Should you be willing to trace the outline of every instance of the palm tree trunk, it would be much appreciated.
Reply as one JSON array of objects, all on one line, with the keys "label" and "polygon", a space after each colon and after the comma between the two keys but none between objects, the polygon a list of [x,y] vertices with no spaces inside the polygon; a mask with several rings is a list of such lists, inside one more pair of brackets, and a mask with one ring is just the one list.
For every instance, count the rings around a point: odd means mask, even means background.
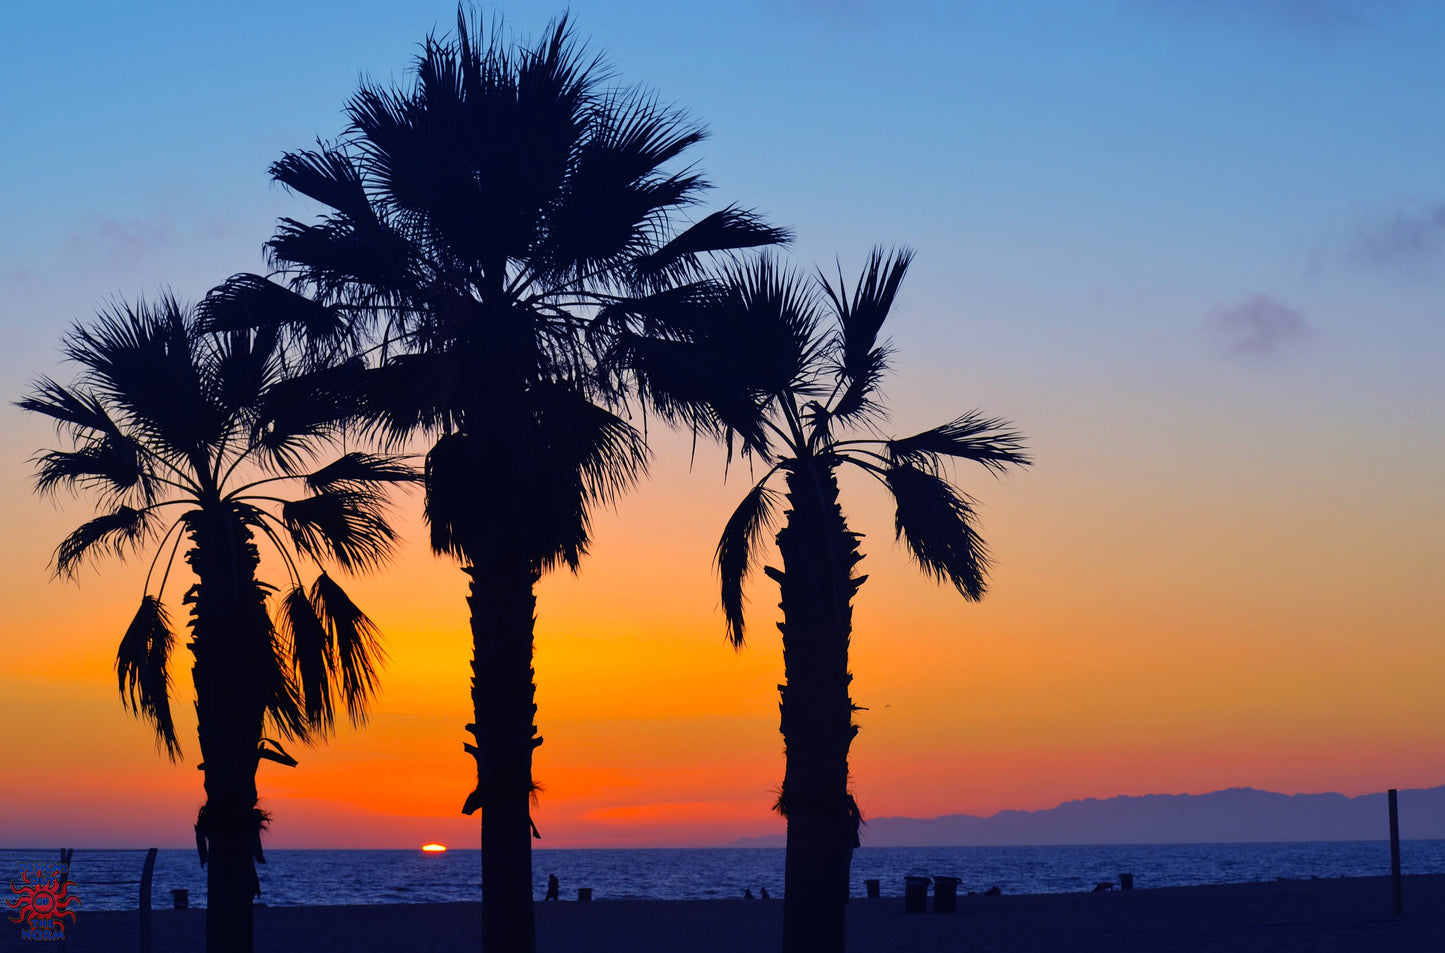
[{"label": "palm tree trunk", "polygon": [[206,953],[251,953],[253,946],[253,898],[258,888],[254,861],[260,858],[261,813],[257,808],[256,772],[269,684],[264,653],[271,653],[270,622],[255,575],[259,557],[248,530],[223,520],[191,527],[194,546],[186,557],[200,581],[190,594],[194,684],[206,798],[196,823],[197,846],[207,871]]},{"label": "palm tree trunk", "polygon": [[482,949],[487,953],[534,953],[536,944],[533,913],[531,846],[532,751],[543,741],[537,736],[534,673],[532,665],[537,569],[523,560],[509,564],[499,559],[488,565],[465,568],[471,579],[468,599],[474,645],[472,692],[475,721],[466,727],[476,742],[465,746],[477,761],[478,783],[462,810],[468,814],[481,809],[483,904]]},{"label": "palm tree trunk", "polygon": [[848,789],[848,751],[858,728],[853,724],[847,659],[851,627],[851,597],[864,578],[853,578],[852,567],[862,558],[837,502],[838,488],[831,466],[824,460],[800,459],[787,475],[789,510],[777,540],[785,569],[767,571],[780,584],[786,685],[781,686],[781,728],[786,744],[786,771],[777,809],[787,817],[783,953],[841,953],[844,948],[844,920],[852,849],[857,845],[858,811]]}]

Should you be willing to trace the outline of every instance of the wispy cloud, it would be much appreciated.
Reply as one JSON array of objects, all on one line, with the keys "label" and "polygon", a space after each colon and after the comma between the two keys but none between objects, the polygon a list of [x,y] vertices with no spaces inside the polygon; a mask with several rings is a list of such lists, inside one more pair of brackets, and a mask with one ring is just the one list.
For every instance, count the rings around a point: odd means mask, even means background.
[{"label": "wispy cloud", "polygon": [[122,220],[101,216],[94,216],[64,238],[60,251],[62,259],[99,261],[112,266],[122,267],[135,266],[144,263],[156,253],[174,245],[177,239],[177,229],[170,220]]},{"label": "wispy cloud", "polygon": [[1315,332],[1301,312],[1267,295],[1255,294],[1233,305],[1220,307],[1205,319],[1204,328],[1216,348],[1227,357],[1270,358],[1313,337]]},{"label": "wispy cloud", "polygon": [[1421,271],[1431,270],[1445,258],[1445,201],[1431,203],[1415,203],[1367,221],[1358,227],[1350,249],[1350,257],[1357,262],[1374,267],[1390,267]]}]

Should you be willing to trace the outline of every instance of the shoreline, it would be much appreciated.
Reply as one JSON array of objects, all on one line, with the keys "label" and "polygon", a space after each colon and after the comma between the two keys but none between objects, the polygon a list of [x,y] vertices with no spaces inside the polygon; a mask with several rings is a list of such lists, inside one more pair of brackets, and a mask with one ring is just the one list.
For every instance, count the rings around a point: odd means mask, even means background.
[{"label": "shoreline", "polygon": [[[1445,949],[1445,873],[1404,877],[1405,916],[1393,917],[1389,877],[1335,878],[1079,893],[959,897],[955,914],[921,914],[904,914],[902,897],[852,900],[847,911],[849,953],[902,953],[906,951],[967,949],[972,953],[1026,953],[1062,950],[1078,953],[1227,951],[1285,953],[1357,953],[1374,950],[1435,952]],[[535,903],[539,953],[619,953],[640,949],[662,953],[728,953],[778,950],[781,946],[781,900],[606,900]],[[471,953],[480,943],[480,902],[256,908],[256,953],[379,953],[396,949],[426,953]],[[82,910],[67,931],[67,953],[137,948],[139,913]],[[204,910],[154,910],[153,953],[187,953],[203,949]],[[0,952],[35,950],[35,943],[20,940],[19,925],[0,920]]]}]

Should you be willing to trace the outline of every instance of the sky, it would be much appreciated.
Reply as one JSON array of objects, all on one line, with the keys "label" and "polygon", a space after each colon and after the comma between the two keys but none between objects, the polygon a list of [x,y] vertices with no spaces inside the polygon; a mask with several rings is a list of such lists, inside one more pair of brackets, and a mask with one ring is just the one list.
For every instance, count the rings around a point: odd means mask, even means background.
[{"label": "sky", "polygon": [[[826,0],[693,4],[590,1],[571,6],[572,22],[624,82],[644,85],[705,123],[712,134],[692,156],[714,186],[714,206],[737,202],[795,230],[794,262],[855,271],[873,245],[912,247],[918,255],[890,323],[897,356],[886,391],[892,432],[913,433],[974,408],[1010,419],[1027,436],[1035,467],[1000,478],[960,468],[996,559],[989,596],[975,605],[920,575],[893,538],[891,514],[877,487],[846,480],[844,510],[863,540],[868,581],[855,600],[853,783],[865,817],[1048,808],[1067,799],[1249,787],[1353,794],[1445,784],[1445,501],[1445,57],[1445,6],[1404,0],[1097,0],[1089,3]],[[261,247],[281,215],[309,218],[315,208],[268,182],[270,161],[342,131],[342,107],[361,77],[401,83],[422,38],[453,23],[455,7],[412,0],[188,4],[138,1],[0,10],[5,149],[0,150],[0,477],[0,721],[9,737],[0,773],[0,846],[186,846],[201,793],[193,722],[181,724],[185,761],[170,765],[117,698],[113,652],[140,596],[146,561],[103,562],[64,582],[50,572],[54,544],[92,514],[89,500],[32,494],[30,457],[56,437],[11,405],[39,375],[68,379],[56,346],[65,330],[108,304],[170,289],[191,301],[232,273],[264,269]],[[711,845],[783,829],[770,810],[784,769],[776,705],[782,666],[774,584],[760,573],[749,588],[750,640],[741,653],[726,646],[710,554],[747,474],[725,476],[721,452],[655,431],[651,479],[598,518],[592,557],[540,585],[536,645],[540,847]],[[415,496],[397,503],[407,542],[386,572],[347,583],[388,637],[383,691],[369,725],[302,752],[295,770],[263,762],[259,782],[274,847],[475,846],[478,824],[458,811],[475,778],[462,727],[469,719],[465,576],[426,549]],[[516,33],[535,37],[560,7],[518,2],[498,9]],[[178,667],[177,712],[190,712],[185,665]]]}]

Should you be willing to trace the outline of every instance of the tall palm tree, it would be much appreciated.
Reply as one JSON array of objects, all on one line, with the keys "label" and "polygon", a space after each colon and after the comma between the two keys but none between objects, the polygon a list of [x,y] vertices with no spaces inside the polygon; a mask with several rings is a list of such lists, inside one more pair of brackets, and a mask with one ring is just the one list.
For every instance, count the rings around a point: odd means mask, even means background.
[{"label": "tall palm tree", "polygon": [[[776,540],[783,567],[764,570],[780,586],[786,685],[781,687],[781,728],[786,744],[786,771],[776,808],[787,820],[783,948],[790,953],[842,950],[849,867],[861,817],[849,789],[848,755],[855,733],[848,666],[852,599],[866,578],[855,574],[861,536],[850,529],[839,504],[838,470],[847,464],[879,480],[896,503],[895,531],[924,572],[951,583],[970,601],[983,597],[988,554],[976,530],[972,501],[949,482],[946,460],[968,460],[995,471],[1028,463],[1019,436],[1002,421],[971,413],[902,440],[848,435],[852,431],[874,432],[882,411],[877,388],[888,365],[889,348],[878,339],[912,255],[874,251],[850,295],[842,280],[806,282],[769,259],[730,270],[714,296],[666,323],[646,314],[614,309],[613,320],[622,326],[614,347],[614,360],[633,371],[639,388],[666,417],[724,437],[731,457],[734,441],[767,466],[728,521],[716,550],[727,636],[739,648],[744,640],[743,583],[757,556],[758,545],[784,505]],[[782,496],[768,485],[780,474],[784,485]]]},{"label": "tall palm tree", "polygon": [[[300,560],[333,562],[348,570],[367,570],[385,557],[394,537],[384,515],[384,488],[414,478],[412,470],[392,459],[351,452],[317,467],[318,455],[339,421],[340,402],[288,379],[286,359],[275,331],[205,333],[196,312],[165,296],[157,305],[117,305],[68,333],[63,350],[81,372],[70,386],[41,378],[18,406],[53,419],[69,448],[39,454],[35,488],[44,494],[66,488],[95,496],[101,512],[62,540],[54,555],[57,574],[72,577],[88,557],[154,550],[139,607],[121,640],[116,665],[122,702],[148,721],[172,761],[182,754],[171,711],[174,632],[163,595],[179,554],[195,578],[180,600],[188,606],[193,683],[206,799],[194,825],[201,864],[208,867],[207,948],[212,953],[252,950],[252,897],[260,891],[253,862],[264,862],[260,839],[268,817],[258,806],[256,775],[260,760],[296,765],[277,739],[311,741],[331,731],[338,703],[356,724],[365,719],[381,655],[379,631],[324,571],[307,590],[302,583]],[[261,580],[261,541],[275,548],[287,576],[283,590]]]},{"label": "tall palm tree", "polygon": [[282,301],[298,315],[337,314],[370,335],[369,369],[354,384],[372,429],[394,447],[421,433],[428,439],[425,510],[434,551],[457,558],[469,579],[474,715],[465,749],[476,762],[477,783],[461,810],[481,813],[483,857],[483,947],[493,953],[534,950],[531,867],[533,751],[539,744],[532,669],[535,586],[542,574],[562,564],[576,571],[590,544],[590,510],[625,490],[646,467],[643,435],[608,405],[610,394],[595,369],[597,313],[619,302],[662,314],[701,293],[706,256],[783,241],[786,234],[731,206],[680,229],[673,226],[707,186],[694,171],[665,169],[704,136],[701,130],[645,92],[610,87],[600,62],[584,58],[562,19],[531,48],[512,48],[493,33],[489,42],[459,14],[455,37],[425,41],[409,90],[363,86],[348,104],[350,125],[342,141],[283,156],[270,170],[278,182],[327,206],[325,217],[312,225],[286,218],[268,248],[290,284],[238,275],[215,301],[218,308],[244,311],[255,301]]}]

